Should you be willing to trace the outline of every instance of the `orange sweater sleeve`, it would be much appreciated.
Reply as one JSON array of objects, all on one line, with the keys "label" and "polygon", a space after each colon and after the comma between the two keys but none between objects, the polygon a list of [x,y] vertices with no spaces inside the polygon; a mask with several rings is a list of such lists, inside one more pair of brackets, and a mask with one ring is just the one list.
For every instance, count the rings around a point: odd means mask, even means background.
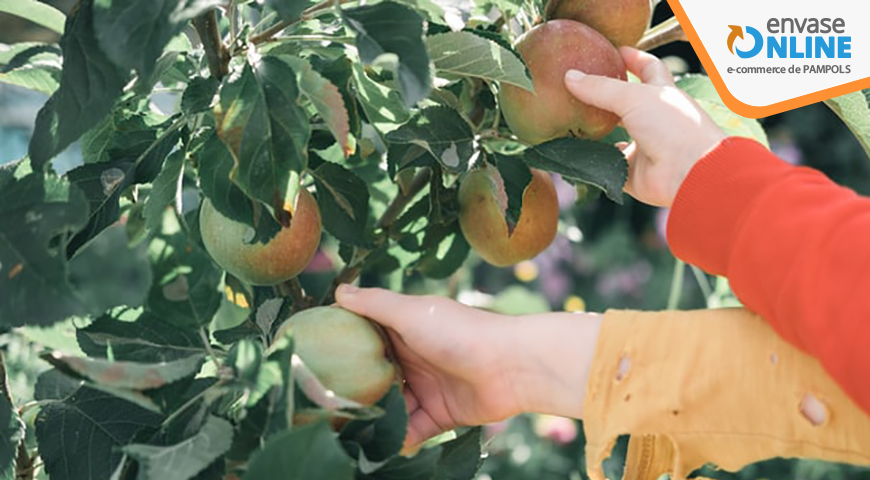
[{"label": "orange sweater sleeve", "polygon": [[667,232],[670,246],[676,256],[711,273],[728,277],[734,292],[747,307],[765,318],[782,337],[819,360],[830,375],[864,411],[870,413],[870,200],[835,184],[817,170],[789,165],[754,141],[733,137],[725,140],[696,164],[678,191],[669,219]]}]

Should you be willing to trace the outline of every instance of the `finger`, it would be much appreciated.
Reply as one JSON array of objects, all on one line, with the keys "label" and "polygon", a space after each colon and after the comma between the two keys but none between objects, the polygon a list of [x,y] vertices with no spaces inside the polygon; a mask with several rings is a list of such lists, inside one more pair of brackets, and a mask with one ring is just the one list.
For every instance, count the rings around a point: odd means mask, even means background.
[{"label": "finger", "polygon": [[360,288],[343,283],[336,291],[336,301],[342,307],[375,321],[384,326],[399,330],[402,325],[418,311],[422,306],[419,300],[413,297],[395,293],[388,290],[376,288]]},{"label": "finger", "polygon": [[621,117],[625,117],[636,105],[643,104],[649,95],[643,85],[630,83],[604,76],[588,75],[577,70],[567,70],[564,83],[571,94],[584,103],[612,112]]},{"label": "finger", "polygon": [[641,79],[646,84],[658,86],[674,86],[674,80],[672,75],[665,64],[657,57],[646,52],[629,47],[622,47],[620,51],[627,68]]},{"label": "finger", "polygon": [[630,146],[630,142],[620,141],[622,142],[616,142],[614,146],[618,149],[623,152]]},{"label": "finger", "polygon": [[406,387],[403,391],[403,395],[406,403],[406,408],[407,412],[411,413],[415,411],[419,408],[419,401],[414,393],[410,388]]},{"label": "finger", "polygon": [[439,426],[425,410],[421,409],[417,409],[416,411],[410,414],[408,422],[408,430],[404,444],[405,448],[415,446],[441,433],[446,430]]}]

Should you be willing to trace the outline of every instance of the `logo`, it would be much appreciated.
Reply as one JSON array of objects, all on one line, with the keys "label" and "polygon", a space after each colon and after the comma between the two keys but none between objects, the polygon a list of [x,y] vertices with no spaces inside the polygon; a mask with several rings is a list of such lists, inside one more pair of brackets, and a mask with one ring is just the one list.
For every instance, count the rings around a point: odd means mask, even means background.
[{"label": "logo", "polygon": [[[752,48],[747,51],[737,50],[736,53],[740,58],[750,58],[759,54],[763,48],[764,44],[764,40],[761,33],[753,27],[747,26],[745,31],[752,36],[754,43]],[[729,25],[731,32],[728,37],[728,47],[732,54],[735,53],[733,45],[736,38],[744,39],[743,30],[741,26]]]},{"label": "logo", "polygon": [[[732,54],[744,59],[758,56],[766,47],[766,57],[771,59],[776,58],[801,59],[806,58],[825,58],[834,59],[851,58],[851,36],[845,34],[845,20],[841,18],[832,19],[828,18],[769,18],[766,24],[766,29],[769,35],[765,38],[759,30],[750,26],[729,25],[730,31],[727,40],[727,47]],[[752,38],[753,44],[751,49],[747,50],[734,49],[734,44],[737,38],[744,40],[744,29]]]}]

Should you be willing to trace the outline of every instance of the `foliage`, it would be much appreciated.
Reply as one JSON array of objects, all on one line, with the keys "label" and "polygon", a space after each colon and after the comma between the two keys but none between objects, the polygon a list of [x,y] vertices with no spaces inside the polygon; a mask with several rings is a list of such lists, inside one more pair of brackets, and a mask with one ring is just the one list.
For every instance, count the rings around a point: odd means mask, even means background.
[{"label": "foliage", "polygon": [[[670,273],[671,262],[650,226],[651,211],[623,197],[626,161],[611,144],[566,137],[532,147],[517,141],[503,123],[496,100],[500,84],[532,88],[527,68],[510,45],[542,6],[509,2],[353,2],[170,0],[81,0],[60,27],[57,11],[30,0],[0,1],[0,9],[64,32],[58,44],[17,44],[0,51],[0,81],[51,95],[37,117],[28,157],[0,168],[0,324],[8,333],[9,364],[29,376],[39,375],[30,401],[0,391],[0,473],[38,474],[56,479],[210,479],[255,478],[468,479],[504,466],[498,459],[480,466],[483,430],[474,427],[443,436],[413,457],[398,456],[408,417],[400,391],[394,388],[372,408],[351,408],[340,400],[329,404],[303,365],[293,361],[293,340],[274,334],[291,313],[332,301],[337,284],[356,280],[408,291],[432,290],[455,295],[462,286],[500,294],[486,304],[495,310],[518,313],[560,306],[566,288],[545,284],[563,278],[566,264],[581,277],[572,290],[596,310],[610,304],[649,304],[636,290],[637,278]],[[519,211],[530,167],[554,172],[563,198],[562,234],[544,256],[516,267],[516,278],[492,277],[472,284],[467,272],[493,269],[476,261],[458,225],[457,189],[464,173],[484,162],[496,163],[505,180],[510,210]],[[219,269],[201,243],[198,221],[199,204],[207,198],[221,214],[251,227],[250,242],[266,242],[291,221],[283,207],[301,188],[313,191],[322,214],[325,235],[318,255],[303,275],[274,287],[251,287]],[[704,76],[679,81],[728,131],[768,141],[758,123],[729,114]],[[831,103],[865,141],[866,94]],[[295,410],[327,410],[351,419],[337,435],[323,422],[292,426]],[[76,142],[81,148],[82,164],[60,174],[52,159]],[[176,103],[169,112],[156,107],[156,98],[169,93]],[[546,298],[515,287],[522,281],[545,292]],[[581,230],[593,240],[575,252]],[[708,296],[729,297],[724,286]],[[581,471],[570,460],[563,472]],[[30,341],[47,348],[35,353]]]}]

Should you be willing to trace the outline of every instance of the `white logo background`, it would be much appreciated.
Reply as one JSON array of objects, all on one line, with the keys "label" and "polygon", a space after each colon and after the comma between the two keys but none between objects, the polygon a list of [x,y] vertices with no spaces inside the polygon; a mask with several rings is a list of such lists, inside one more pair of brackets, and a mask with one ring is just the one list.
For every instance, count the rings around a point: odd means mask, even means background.
[{"label": "white logo background", "polygon": [[[823,1],[789,0],[730,0],[726,2],[705,0],[680,0],[681,4],[731,94],[743,103],[758,107],[766,106],[858,80],[870,77],[870,0],[829,0]],[[805,52],[805,35],[834,36],[840,35],[851,36],[851,58],[780,58],[775,53],[773,58],[767,58],[767,36],[797,36],[797,52]],[[770,18],[794,18],[800,23],[805,18],[842,18],[845,22],[844,33],[812,34],[793,32],[770,34],[766,25]],[[753,37],[745,31],[746,26],[755,27],[765,39],[765,46],[757,56],[745,59],[731,53],[727,47],[727,39],[731,31],[729,25],[742,26],[744,39],[736,38],[733,48],[748,51],[753,47]],[[728,73],[728,67],[789,67],[799,65],[802,74]],[[803,65],[849,65],[852,73],[803,73]]]}]

